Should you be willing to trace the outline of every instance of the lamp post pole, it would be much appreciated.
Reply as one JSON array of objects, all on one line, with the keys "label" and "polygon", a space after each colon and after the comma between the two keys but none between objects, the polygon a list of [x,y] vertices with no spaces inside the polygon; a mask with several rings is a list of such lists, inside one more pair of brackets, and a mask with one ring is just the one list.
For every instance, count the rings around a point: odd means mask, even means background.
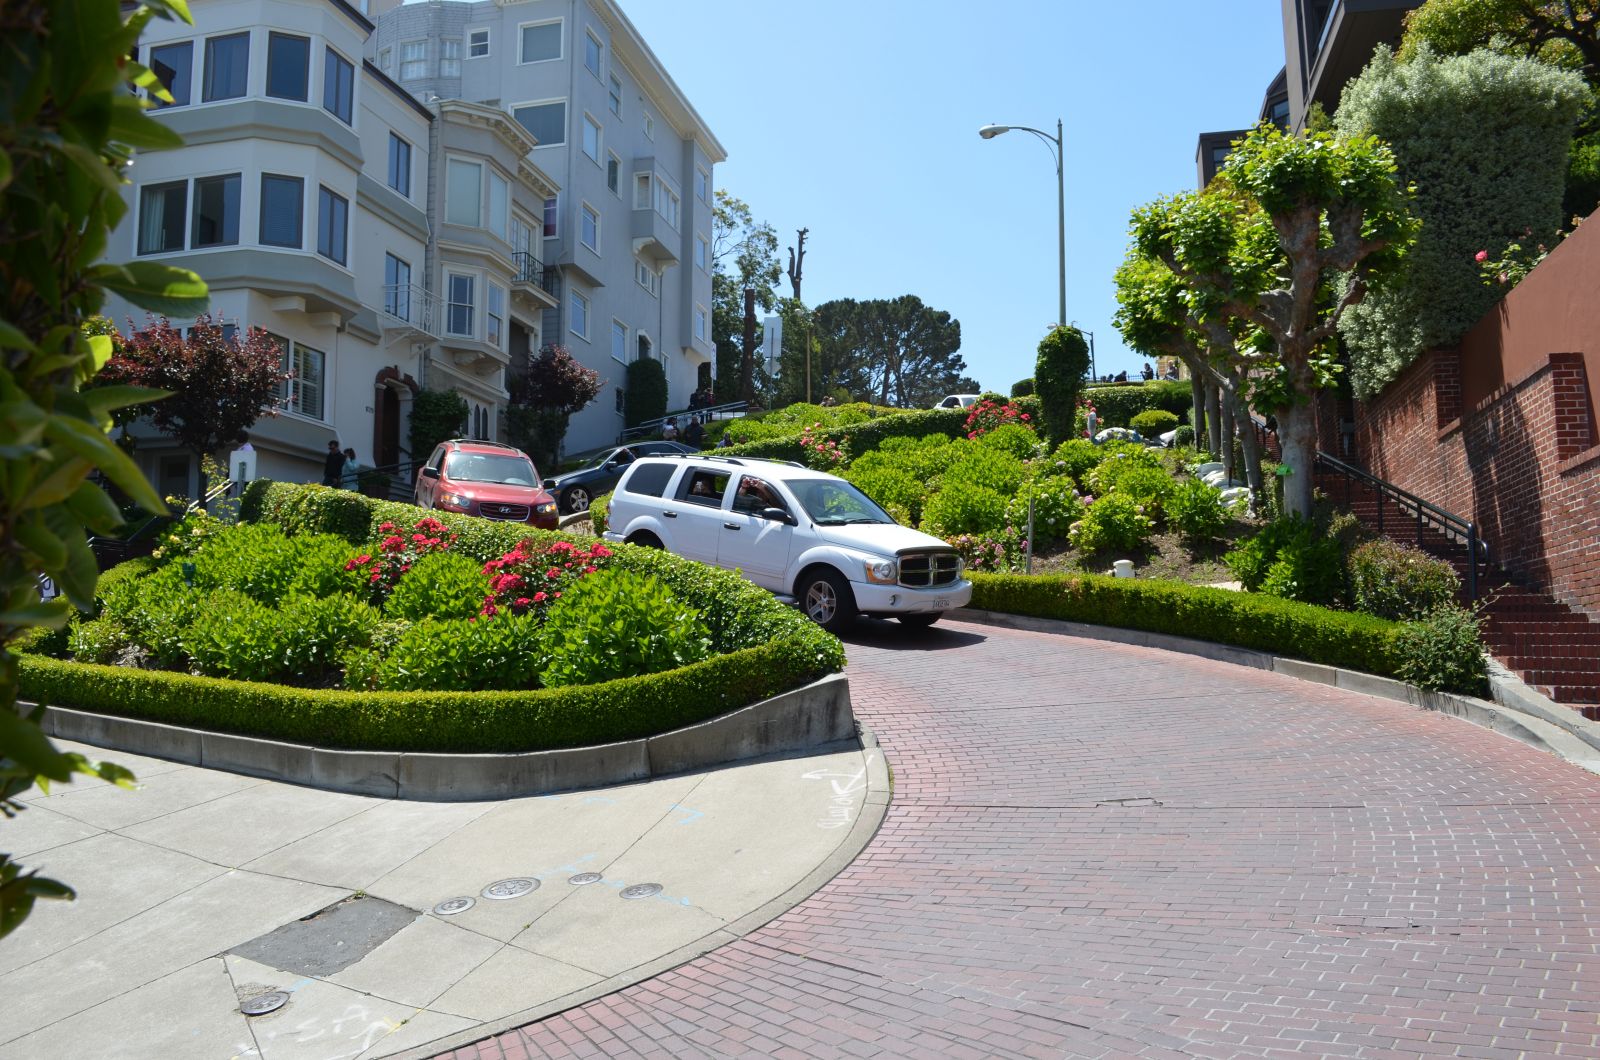
[{"label": "lamp post pole", "polygon": [[1058,118],[1056,135],[1052,136],[1041,130],[1025,126],[987,125],[979,129],[980,137],[987,140],[1013,129],[1031,133],[1053,148],[1058,178],[1058,274],[1059,294],[1057,323],[1063,325],[1067,324],[1066,305],[1064,202],[1064,146],[1062,121]]}]

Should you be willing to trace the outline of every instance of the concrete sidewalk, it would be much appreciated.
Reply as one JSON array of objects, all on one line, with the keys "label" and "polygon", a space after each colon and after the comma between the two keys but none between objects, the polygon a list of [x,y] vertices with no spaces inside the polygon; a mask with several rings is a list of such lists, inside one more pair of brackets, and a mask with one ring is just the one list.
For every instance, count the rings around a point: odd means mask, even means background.
[{"label": "concrete sidewalk", "polygon": [[[93,782],[32,793],[26,813],[0,826],[6,847],[24,863],[77,887],[78,902],[40,902],[31,920],[0,947],[0,1059],[61,1055],[107,1058],[321,1060],[436,1052],[609,993],[732,941],[805,899],[864,848],[888,807],[888,775],[877,749],[853,742],[807,756],[778,757],[635,784],[499,802],[418,803],[326,792],[68,743],[63,746],[134,769],[141,788],[132,793]],[[240,1003],[275,990],[288,994],[287,1004],[270,1014],[246,1017]]]}]

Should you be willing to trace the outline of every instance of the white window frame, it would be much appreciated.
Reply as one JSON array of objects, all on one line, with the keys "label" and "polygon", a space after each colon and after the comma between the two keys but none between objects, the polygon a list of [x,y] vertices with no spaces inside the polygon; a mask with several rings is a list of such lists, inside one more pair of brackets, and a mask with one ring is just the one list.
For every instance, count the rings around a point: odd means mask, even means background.
[{"label": "white window frame", "polygon": [[[582,201],[580,205],[580,216],[579,235],[580,243],[598,255],[599,253],[601,216],[600,211],[586,201]],[[592,217],[593,223],[593,240],[592,244],[584,235],[588,220]]]},{"label": "white window frame", "polygon": [[654,198],[654,180],[652,172],[647,171],[634,173],[633,188],[633,210],[647,210],[653,208]]},{"label": "white window frame", "polygon": [[392,47],[384,47],[379,49],[378,56],[378,63],[380,70],[387,74],[392,70]]},{"label": "white window frame", "polygon": [[710,173],[698,164],[695,168],[695,197],[710,206],[712,194]]},{"label": "white window frame", "polygon": [[609,108],[614,115],[620,118],[624,115],[622,111],[623,86],[620,78],[613,72],[609,77],[608,85],[609,101]]},{"label": "white window frame", "polygon": [[[315,422],[327,422],[327,414],[331,405],[328,378],[326,352],[269,331],[269,338],[282,344],[280,366],[284,372],[294,372],[293,377],[285,379],[279,386],[275,404],[284,413]],[[316,381],[308,383],[298,369],[296,350],[317,355],[320,372]],[[304,411],[304,392],[309,385],[320,400],[322,415],[314,415]]]},{"label": "white window frame", "polygon": [[709,343],[709,313],[704,305],[696,303],[694,307],[693,324],[693,334],[695,339],[703,343]]},{"label": "white window frame", "polygon": [[[473,27],[468,30],[466,41],[466,60],[490,57],[492,53],[491,44],[491,31],[489,27]],[[483,50],[480,54],[474,50],[481,43]],[[481,34],[481,41],[477,39]]]},{"label": "white window frame", "polygon": [[[417,40],[403,41],[399,43],[399,60],[396,77],[401,81],[422,79],[428,77],[428,42],[425,38]],[[420,73],[406,74],[407,66],[420,63],[421,69]],[[420,58],[407,59],[408,49],[420,49]]]},{"label": "white window frame", "polygon": [[[517,24],[518,57],[516,65],[531,65],[543,62],[561,62],[565,57],[565,41],[564,18],[559,17],[552,19],[533,20]],[[547,25],[555,25],[560,27],[557,34],[558,52],[555,56],[546,58],[529,60],[524,56],[524,30]]]},{"label": "white window frame", "polygon": [[697,232],[695,236],[694,265],[703,272],[709,271],[709,241]]},{"label": "white window frame", "polygon": [[562,118],[562,140],[552,142],[540,142],[535,146],[535,150],[551,147],[565,146],[568,142],[567,116],[568,112],[568,97],[551,98],[522,101],[511,104],[506,110],[513,120],[521,124],[516,117],[517,110],[533,107],[541,107],[559,104],[563,107]]},{"label": "white window frame", "polygon": [[[628,363],[630,332],[626,324],[617,319],[613,318],[612,323],[612,342],[611,355],[613,359],[625,365]],[[618,357],[617,346],[620,335],[622,356]]]},{"label": "white window frame", "polygon": [[667,182],[658,178],[655,182],[655,205],[656,211],[674,230],[678,230],[681,213],[681,196]]},{"label": "white window frame", "polygon": [[[413,170],[414,144],[390,129],[386,165],[387,186],[409,201],[411,197]],[[404,163],[403,172],[393,164],[397,161],[395,144],[404,145]],[[405,186],[402,190],[395,182],[397,176],[402,180]]]},{"label": "white window frame", "polygon": [[[500,351],[505,351],[507,339],[506,315],[507,297],[506,289],[492,282],[486,282],[485,315],[485,342]],[[499,312],[494,312],[498,300]]]},{"label": "white window frame", "polygon": [[[603,125],[592,116],[589,112],[585,111],[583,115],[584,124],[582,141],[580,145],[583,154],[597,165],[603,167],[602,157],[603,151]],[[594,152],[589,151],[589,139],[592,131]]]},{"label": "white window frame", "polygon": [[645,113],[643,126],[645,135],[647,140],[654,141],[655,122],[652,115]]},{"label": "white window frame", "polygon": [[[454,78],[461,77],[461,63],[464,58],[465,47],[463,37],[440,38],[440,53],[439,74],[441,78],[449,77]],[[447,69],[447,63],[454,63],[453,69]],[[449,54],[452,49],[454,45],[455,55]]]},{"label": "white window frame", "polygon": [[[465,227],[482,227],[484,222],[485,198],[485,174],[486,163],[477,159],[452,156],[446,157],[445,222]],[[451,190],[455,183],[451,179],[452,168],[456,166],[469,166],[478,170],[476,180],[472,182],[476,188],[477,205],[476,216],[472,221],[459,220],[453,216]]]},{"label": "white window frame", "polygon": [[[445,269],[444,294],[445,309],[444,330],[446,335],[454,337],[476,338],[478,330],[478,309],[476,301],[480,276],[474,272],[461,270]],[[468,280],[471,286],[469,294],[472,301],[463,303],[453,301],[452,278],[463,278]],[[469,330],[465,332],[452,330],[452,308],[463,304],[469,309],[467,314]]]},{"label": "white window frame", "polygon": [[635,258],[635,274],[636,282],[650,293],[652,297],[659,297],[660,281],[660,274],[654,269],[641,259]]},{"label": "white window frame", "polygon": [[[621,157],[613,150],[608,150],[607,179],[607,187],[620,199],[621,175],[623,166]],[[613,168],[616,175],[616,183],[612,185],[611,180]]]},{"label": "white window frame", "polygon": [[[605,46],[598,36],[590,29],[586,27],[585,32],[586,39],[583,66],[588,70],[598,79],[603,80],[605,62],[604,58]],[[589,63],[590,53],[589,44],[594,46],[595,65],[591,67]]]},{"label": "white window frame", "polygon": [[512,182],[500,173],[492,166],[485,166],[486,186],[484,196],[484,225],[489,231],[508,243],[510,239],[509,227],[511,208],[511,194]]},{"label": "white window frame", "polygon": [[[570,289],[568,306],[569,328],[570,333],[588,342],[588,319],[592,309],[590,300],[575,289]],[[580,331],[577,326],[579,314],[574,310],[581,304],[584,330]]]},{"label": "white window frame", "polygon": [[559,238],[559,195],[546,197],[542,206],[539,230],[542,234],[542,238],[547,239]]}]

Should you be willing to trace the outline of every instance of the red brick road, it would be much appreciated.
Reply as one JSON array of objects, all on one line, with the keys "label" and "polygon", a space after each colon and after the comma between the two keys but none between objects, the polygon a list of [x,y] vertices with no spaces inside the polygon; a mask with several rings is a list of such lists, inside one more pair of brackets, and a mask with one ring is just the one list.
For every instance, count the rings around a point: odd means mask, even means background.
[{"label": "red brick road", "polygon": [[952,622],[929,637],[874,622],[849,639],[851,693],[860,720],[878,735],[894,773],[894,801],[880,834],[850,867],[803,904],[735,944],[600,1000],[449,1055],[458,1060],[513,1060],[542,1056],[1008,1057],[1113,1056],[1600,1056],[1600,777],[1456,719],[1264,672],[1144,649]]}]

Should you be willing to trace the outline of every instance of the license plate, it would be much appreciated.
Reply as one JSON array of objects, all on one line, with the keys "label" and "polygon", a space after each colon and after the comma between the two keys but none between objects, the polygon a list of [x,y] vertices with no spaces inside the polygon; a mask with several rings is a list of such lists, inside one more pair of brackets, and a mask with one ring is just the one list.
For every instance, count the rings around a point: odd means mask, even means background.
[{"label": "license plate", "polygon": [[948,598],[934,598],[932,602],[933,608],[937,610],[947,609],[951,606]]}]

